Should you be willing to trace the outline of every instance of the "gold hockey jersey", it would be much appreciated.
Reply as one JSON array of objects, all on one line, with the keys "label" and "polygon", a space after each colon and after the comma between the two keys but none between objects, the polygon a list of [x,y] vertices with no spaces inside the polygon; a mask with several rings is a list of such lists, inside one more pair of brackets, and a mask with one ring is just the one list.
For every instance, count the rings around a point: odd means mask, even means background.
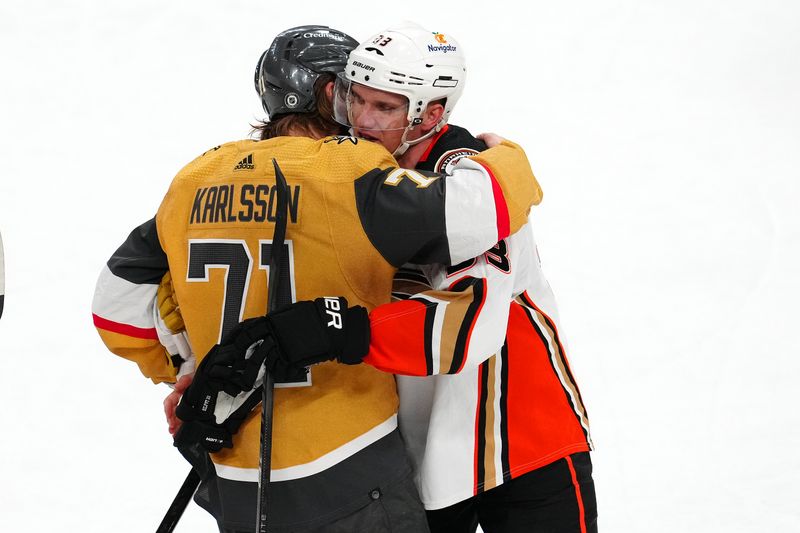
[{"label": "gold hockey jersey", "polygon": [[[154,219],[135,229],[108,262],[99,279],[93,304],[94,322],[105,343],[114,352],[137,363],[144,374],[155,382],[175,380],[175,369],[156,336],[156,288],[162,276],[169,270],[193,350],[200,358],[241,320],[266,313],[268,271],[276,207],[273,158],[286,175],[290,190],[281,300],[287,302],[335,294],[369,309],[389,301],[394,271],[405,262],[453,264],[478,255],[525,223],[530,206],[538,201],[541,194],[522,149],[510,142],[458,163],[447,181],[436,173],[400,169],[382,146],[348,137],[332,137],[317,141],[299,137],[282,137],[266,141],[240,141],[213,148],[189,164],[176,176]],[[313,366],[305,378],[293,383],[279,384],[275,394],[272,470],[272,481],[295,479],[319,473],[395,430],[398,399],[393,377],[367,365],[346,366],[332,362]],[[247,482],[257,479],[260,420],[254,411],[234,438],[234,447],[214,455],[218,476]]]}]

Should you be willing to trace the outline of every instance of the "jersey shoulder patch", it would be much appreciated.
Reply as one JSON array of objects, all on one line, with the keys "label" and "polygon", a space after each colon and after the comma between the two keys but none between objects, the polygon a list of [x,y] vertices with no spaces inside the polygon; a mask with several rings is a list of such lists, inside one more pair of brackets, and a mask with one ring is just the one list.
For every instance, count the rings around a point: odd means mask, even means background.
[{"label": "jersey shoulder patch", "polygon": [[456,148],[458,149],[449,150],[440,156],[434,165],[434,171],[438,173],[447,173],[451,166],[455,164],[461,158],[477,154],[480,152],[477,150],[466,148]]},{"label": "jersey shoulder patch", "polygon": [[416,168],[442,173],[446,173],[460,158],[474,155],[486,149],[486,144],[473,136],[465,129],[452,124],[448,124],[442,134],[437,137],[423,160],[418,163]]}]

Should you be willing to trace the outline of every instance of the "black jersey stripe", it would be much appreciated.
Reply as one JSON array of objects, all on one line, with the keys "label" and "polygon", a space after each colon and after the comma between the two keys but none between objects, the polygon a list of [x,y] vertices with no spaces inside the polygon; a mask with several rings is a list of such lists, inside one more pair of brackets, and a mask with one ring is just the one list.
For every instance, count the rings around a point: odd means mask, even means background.
[{"label": "black jersey stripe", "polygon": [[470,277],[466,277],[451,286],[451,290],[459,292],[465,290],[471,285],[473,289],[473,299],[468,308],[462,321],[454,348],[453,356],[450,368],[447,373],[452,374],[457,373],[463,364],[466,355],[468,339],[473,329],[477,317],[485,299],[485,288],[486,280]]},{"label": "black jersey stripe", "polygon": [[434,374],[433,363],[433,341],[432,341],[434,326],[434,322],[438,305],[435,303],[423,298],[412,298],[409,299],[422,303],[426,306],[424,322],[424,344],[427,376]]},{"label": "black jersey stripe", "polygon": [[480,379],[478,401],[478,418],[476,426],[476,465],[475,494],[479,494],[484,491],[485,483],[486,428],[487,416],[488,385],[489,369],[488,360],[479,365],[479,373]]},{"label": "black jersey stripe", "polygon": [[573,376],[569,365],[565,357],[565,351],[554,323],[549,316],[539,310],[539,312],[552,332],[555,341],[558,347],[558,356],[566,373],[572,387],[577,395],[579,404],[585,418],[588,420],[588,414],[576,381]]},{"label": "black jersey stripe", "polygon": [[506,341],[501,350],[500,357],[501,371],[499,407],[500,413],[500,427],[501,441],[499,444],[501,447],[501,459],[503,482],[507,482],[511,480],[511,471],[509,455],[508,410],[508,393],[509,365],[508,346]]},{"label": "black jersey stripe", "polygon": [[522,301],[523,305],[524,305],[532,309],[535,309],[535,305],[534,305],[532,300],[526,291],[519,295],[519,299]]},{"label": "black jersey stripe", "polygon": [[422,284],[430,288],[430,285],[427,278],[422,271],[409,269],[405,268],[400,268],[396,273],[394,277],[394,281],[407,281]]}]

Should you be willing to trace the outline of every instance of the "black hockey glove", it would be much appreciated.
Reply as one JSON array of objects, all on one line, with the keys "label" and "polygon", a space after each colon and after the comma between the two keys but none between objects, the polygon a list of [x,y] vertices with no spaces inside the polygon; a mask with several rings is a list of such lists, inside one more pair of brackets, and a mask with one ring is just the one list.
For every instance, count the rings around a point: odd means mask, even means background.
[{"label": "black hockey glove", "polygon": [[369,320],[367,310],[361,306],[347,307],[347,300],[342,297],[326,297],[308,301],[300,301],[271,313],[264,318],[268,323],[278,349],[276,366],[280,367],[284,365],[290,368],[301,367],[333,359],[345,364],[359,364],[368,352],[370,337]]},{"label": "black hockey glove", "polygon": [[327,297],[295,303],[262,317],[245,320],[228,333],[220,344],[214,346],[199,365],[192,384],[188,387],[176,410],[177,416],[184,422],[175,437],[175,446],[184,447],[198,442],[209,451],[215,452],[225,447],[232,447],[232,438],[248,414],[261,400],[264,374],[262,370],[265,366],[277,381],[295,381],[298,374],[304,375],[306,366],[333,359],[346,364],[359,364],[369,350],[369,319],[366,310],[360,306],[348,308],[346,298]]},{"label": "black hockey glove", "polygon": [[264,363],[270,352],[274,351],[275,343],[265,323],[258,317],[240,323],[224,337],[221,343],[214,346],[202,360],[189,387],[185,391],[176,409],[176,414],[183,422],[175,436],[175,446],[185,448],[194,443],[200,443],[207,451],[216,452],[225,447],[232,447],[232,437],[252,409],[260,402]]}]

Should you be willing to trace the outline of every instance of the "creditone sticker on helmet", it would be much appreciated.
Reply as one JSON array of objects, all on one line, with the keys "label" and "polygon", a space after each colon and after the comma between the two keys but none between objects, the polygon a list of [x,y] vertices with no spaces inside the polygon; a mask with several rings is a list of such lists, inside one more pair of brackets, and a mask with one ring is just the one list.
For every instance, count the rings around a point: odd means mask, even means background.
[{"label": "creditone sticker on helmet", "polygon": [[311,32],[306,32],[301,36],[304,38],[327,38],[338,41],[345,41],[346,37],[340,34],[326,30],[319,30]]},{"label": "creditone sticker on helmet", "polygon": [[435,172],[440,173],[448,173],[456,162],[463,157],[471,156],[480,153],[476,150],[465,148],[460,148],[445,152],[437,161],[434,167]]}]

